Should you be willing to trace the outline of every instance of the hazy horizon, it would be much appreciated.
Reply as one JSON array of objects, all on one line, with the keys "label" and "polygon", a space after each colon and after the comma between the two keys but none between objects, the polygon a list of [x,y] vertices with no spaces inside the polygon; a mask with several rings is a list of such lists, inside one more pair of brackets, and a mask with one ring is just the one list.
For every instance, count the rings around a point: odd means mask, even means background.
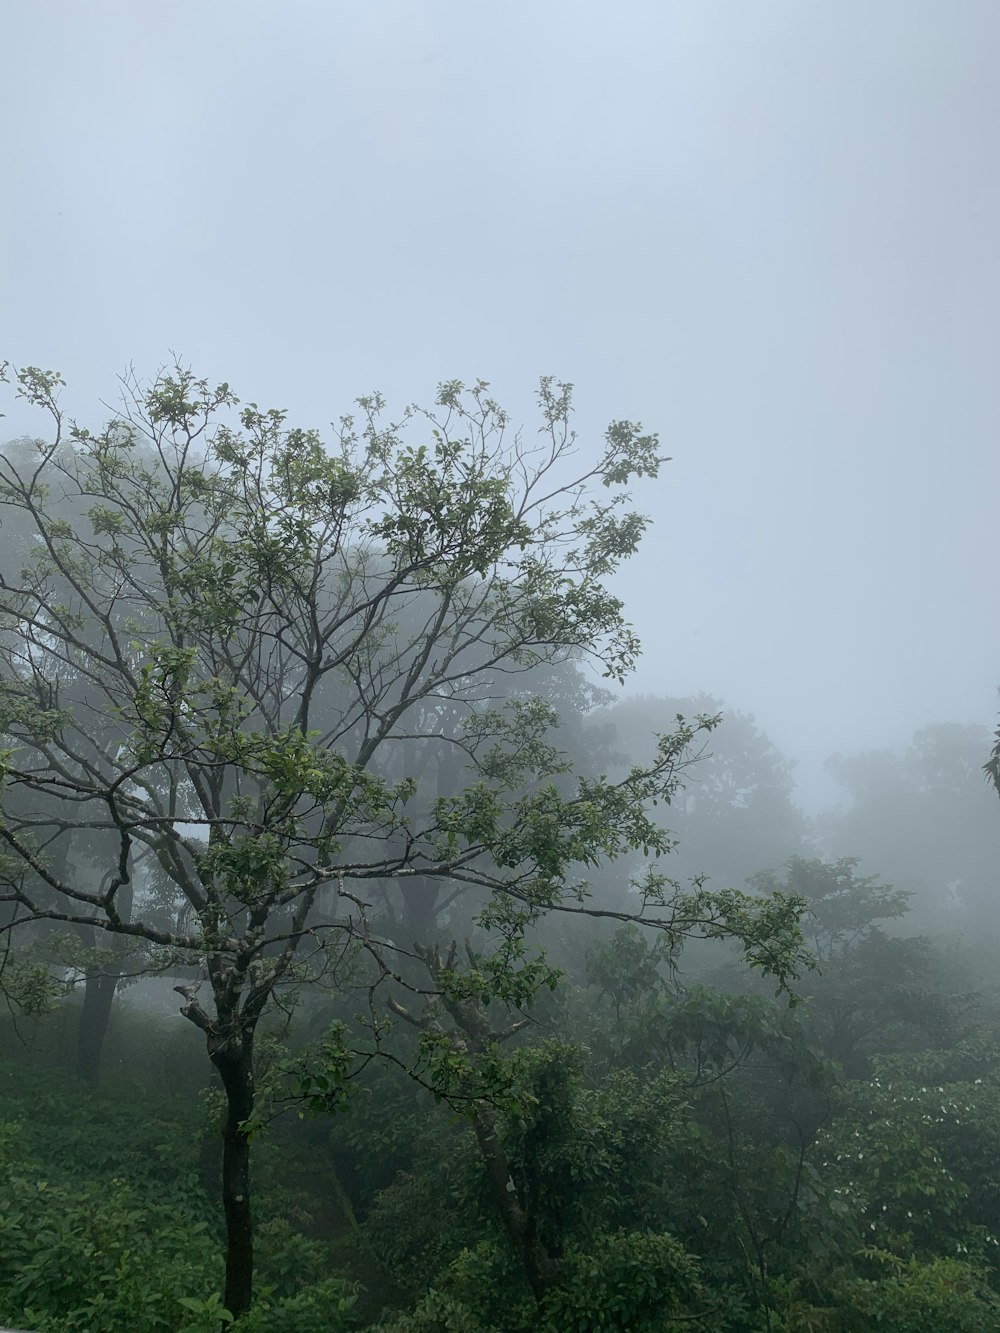
[{"label": "hazy horizon", "polygon": [[[872,5],[589,3],[479,7],[458,3],[142,5],[20,1],[9,8],[3,66],[8,143],[0,356],[63,371],[68,410],[93,426],[125,365],[151,376],[175,349],[206,377],[229,379],[242,398],[288,408],[291,421],[323,427],[374,386],[395,405],[429,399],[439,379],[484,377],[530,428],[531,386],[545,373],[576,383],[580,438],[594,440],[611,417],[640,418],[674,459],[636,499],[655,519],[640,554],[617,584],[645,648],[628,693],[710,694],[749,714],[797,764],[800,799],[812,810],[837,795],[823,764],[830,753],[902,747],[919,727],[944,720],[993,726],[1000,680],[1000,625],[988,559],[998,468],[996,346],[1000,169],[991,145],[1000,102],[994,70],[1000,12],[993,4],[890,0]],[[33,427],[14,412],[0,427],[5,437]]]}]

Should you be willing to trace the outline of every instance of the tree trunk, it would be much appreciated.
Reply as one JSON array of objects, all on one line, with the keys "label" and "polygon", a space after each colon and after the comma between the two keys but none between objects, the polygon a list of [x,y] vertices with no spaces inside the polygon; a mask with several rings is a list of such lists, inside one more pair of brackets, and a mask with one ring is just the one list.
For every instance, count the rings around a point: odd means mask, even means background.
[{"label": "tree trunk", "polygon": [[[522,1267],[536,1301],[540,1304],[559,1276],[559,1266],[537,1231],[537,1214],[529,1195],[519,1195],[510,1160],[502,1140],[501,1128],[495,1110],[485,1101],[470,1103],[469,1111],[481,1157],[485,1166],[501,1221]],[[445,990],[444,1004],[460,1031],[450,1033],[450,1040],[458,1054],[468,1053],[478,1060],[489,1049],[524,1026],[523,1021],[502,1032],[493,1032],[483,1010],[474,999],[450,1000]],[[453,969],[457,947],[454,941],[445,960],[437,948],[423,948],[418,944],[415,949],[435,981],[440,985],[443,971]],[[390,1002],[392,1011],[414,1022],[400,1005]],[[428,1026],[418,1020],[417,1026]]]},{"label": "tree trunk", "polygon": [[[99,1078],[101,1053],[109,1026],[114,1000],[120,979],[120,972],[113,970],[116,965],[109,961],[86,970],[84,985],[84,996],[78,1031],[76,1065],[78,1076],[95,1083]],[[123,887],[119,895],[118,909],[123,921],[131,920],[133,901],[133,887],[129,884]],[[99,932],[93,928],[77,926],[77,931],[87,947],[93,950],[99,946],[100,939]],[[115,953],[121,941],[115,941]],[[63,858],[65,867],[66,853],[64,849]]]},{"label": "tree trunk", "polygon": [[440,882],[429,876],[421,875],[399,881],[400,885],[410,943],[420,945],[428,945],[436,934],[436,924],[437,904],[440,893]]},{"label": "tree trunk", "polygon": [[80,1014],[77,1048],[77,1072],[80,1077],[90,1082],[96,1082],[99,1076],[101,1052],[109,1025],[113,1002],[119,978],[102,971],[87,972],[84,988],[84,999]]},{"label": "tree trunk", "polygon": [[533,1220],[524,1209],[518,1196],[507,1155],[503,1147],[494,1117],[488,1109],[481,1107],[473,1113],[472,1120],[481,1155],[486,1167],[502,1222],[514,1249],[520,1259],[528,1282],[536,1301],[540,1304],[557,1275],[557,1265],[536,1233]]},{"label": "tree trunk", "polygon": [[222,1126],[213,1122],[205,1130],[200,1140],[198,1172],[200,1181],[207,1196],[214,1201],[218,1199],[221,1187],[222,1151]]},{"label": "tree trunk", "polygon": [[248,1311],[252,1299],[253,1269],[253,1243],[250,1204],[249,1158],[250,1144],[241,1124],[249,1118],[254,1108],[253,1061],[253,1033],[243,1032],[238,1040],[230,1041],[212,1053],[212,1059],[222,1078],[227,1098],[227,1112],[223,1136],[222,1182],[227,1241],[224,1305],[237,1319]]},{"label": "tree trunk", "polygon": [[196,986],[177,985],[174,989],[186,998],[180,1012],[206,1035],[208,1055],[221,1077],[226,1095],[226,1115],[223,1129],[222,1186],[226,1233],[226,1273],[223,1299],[225,1307],[237,1320],[250,1310],[253,1290],[253,1237],[250,1197],[250,1141],[244,1126],[256,1108],[253,1065],[255,1028],[272,990],[275,975],[248,992],[241,1008],[239,995],[246,982],[246,968],[210,955],[207,963],[215,996],[216,1018],[211,1018],[195,999]]}]

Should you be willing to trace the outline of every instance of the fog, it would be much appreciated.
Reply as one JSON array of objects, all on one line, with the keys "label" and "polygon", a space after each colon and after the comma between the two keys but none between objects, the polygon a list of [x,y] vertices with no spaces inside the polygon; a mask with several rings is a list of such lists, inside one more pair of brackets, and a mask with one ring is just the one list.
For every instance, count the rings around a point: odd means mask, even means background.
[{"label": "fog", "polygon": [[[986,781],[1000,701],[1000,624],[995,587],[1000,276],[1000,8],[990,0],[620,0],[238,2],[10,0],[0,58],[4,120],[0,476],[0,1320],[43,1333],[214,1333],[233,1314],[240,1333],[526,1333],[530,1330],[986,1329],[1000,1326],[999,769]],[[64,376],[60,443],[46,414],[51,383],[35,366]],[[650,522],[632,555],[631,501]]]},{"label": "fog", "polygon": [[637,417],[659,432],[674,463],[640,498],[656,523],[620,585],[646,649],[634,689],[679,695],[706,691],[749,713],[797,760],[800,796],[812,810],[839,796],[822,765],[830,753],[900,745],[928,722],[989,723],[994,713],[1000,642],[988,548],[997,483],[995,346],[1000,199],[993,131],[1000,110],[992,60],[1000,24],[994,4],[888,0],[880,4],[512,4],[181,4],[164,9],[126,4],[14,3],[7,16],[2,92],[8,125],[3,219],[5,356],[64,371],[70,408],[89,420],[128,363],[149,375],[176,350],[202,374],[229,380],[244,398],[288,408],[295,422],[323,427],[374,386],[396,404],[427,396],[439,379],[483,376],[526,417],[536,376],[553,372],[578,384],[578,430],[587,440],[614,415]]}]

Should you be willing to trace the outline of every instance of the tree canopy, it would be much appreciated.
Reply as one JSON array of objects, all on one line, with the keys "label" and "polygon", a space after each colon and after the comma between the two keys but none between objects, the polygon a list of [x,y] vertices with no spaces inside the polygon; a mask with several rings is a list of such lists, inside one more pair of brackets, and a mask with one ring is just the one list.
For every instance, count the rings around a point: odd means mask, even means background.
[{"label": "tree canopy", "polygon": [[[0,573],[0,730],[5,736],[0,827],[8,929],[53,921],[140,941],[154,965],[203,969],[182,991],[182,1012],[202,1031],[229,1098],[223,1192],[230,1239],[225,1302],[237,1315],[249,1305],[252,1262],[247,1130],[254,1118],[253,1041],[267,1006],[310,977],[364,990],[367,1018],[324,1076],[332,1096],[353,1065],[382,1049],[389,1009],[423,1026],[426,1042],[486,1057],[504,1034],[485,1018],[490,1002],[521,1009],[557,975],[526,948],[525,929],[552,911],[645,921],[671,936],[736,937],[749,960],[785,981],[802,959],[795,898],[754,899],[731,890],[682,889],[656,863],[672,842],[650,809],[674,796],[691,742],[711,719],[681,720],[618,778],[573,769],[561,744],[551,682],[568,672],[583,709],[594,672],[622,681],[639,646],[607,579],[635,549],[647,521],[631,507],[628,484],[659,471],[658,438],[625,419],[612,422],[596,450],[584,457],[571,428],[571,385],[541,380],[537,437],[517,435],[485,382],[440,384],[431,409],[408,408],[394,421],[377,393],[338,420],[331,442],[176,365],[148,385],[126,378],[121,409],[97,432],[63,419],[59,376],[30,367],[15,374],[16,392],[49,416],[49,438],[0,455],[0,517],[24,535],[22,563]],[[467,947],[468,967],[433,939],[401,943],[378,931],[377,891],[443,883],[475,898],[480,944]],[[639,848],[648,858],[624,909],[605,909],[587,899],[586,871]],[[106,872],[96,881],[68,851],[81,836],[99,839]],[[430,1064],[449,1097],[477,1101],[448,1063]],[[389,992],[441,999],[432,1023]],[[509,1211],[517,1202],[497,1175],[498,1204]],[[480,1137],[488,1167],[492,1132],[484,1120]]]}]

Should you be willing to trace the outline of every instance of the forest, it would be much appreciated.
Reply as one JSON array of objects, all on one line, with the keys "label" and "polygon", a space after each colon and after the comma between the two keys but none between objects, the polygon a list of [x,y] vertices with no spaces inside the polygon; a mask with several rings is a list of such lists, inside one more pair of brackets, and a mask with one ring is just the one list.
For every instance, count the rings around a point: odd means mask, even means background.
[{"label": "forest", "polygon": [[63,414],[60,375],[33,367],[3,372],[9,393],[38,412],[39,430],[0,448],[0,1323],[38,1333],[362,1333],[674,1333],[694,1329],[755,1333],[994,1333],[1000,1326],[1000,977],[996,969],[1000,738],[974,725],[931,719],[904,748],[838,755],[828,764],[844,799],[817,815],[798,806],[792,763],[747,714],[708,694],[676,697],[664,661],[662,694],[626,693],[640,647],[616,579],[646,531],[641,492],[665,462],[655,432],[617,418],[598,441],[575,436],[572,385],[542,378],[533,422],[513,421],[485,381],[440,383],[430,406],[392,410],[378,393],[359,399],[328,439],[175,364],[147,382],[127,374],[112,415],[89,429]]}]

